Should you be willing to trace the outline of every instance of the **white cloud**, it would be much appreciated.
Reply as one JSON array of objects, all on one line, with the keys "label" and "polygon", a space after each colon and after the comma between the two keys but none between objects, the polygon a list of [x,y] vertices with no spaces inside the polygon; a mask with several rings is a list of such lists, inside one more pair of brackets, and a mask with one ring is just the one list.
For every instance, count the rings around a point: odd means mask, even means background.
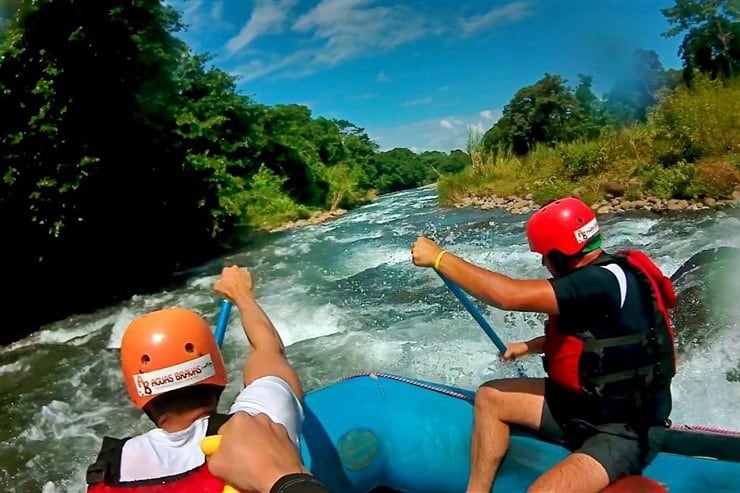
[{"label": "white cloud", "polygon": [[257,59],[252,59],[247,63],[237,67],[231,72],[235,75],[243,82],[253,80],[275,72],[292,65],[301,59],[305,57],[305,52],[300,51],[286,57],[274,59],[268,62]]},{"label": "white cloud", "polygon": [[399,5],[390,7],[373,5],[373,0],[322,0],[315,7],[297,19],[293,26],[293,31],[312,34],[313,39],[321,42],[322,46],[312,57],[310,64],[332,66],[340,62],[368,53],[376,53],[388,50],[400,45],[423,37],[436,31],[427,19],[417,14],[404,5]]},{"label": "white cloud", "polygon": [[[397,147],[405,147],[418,152],[429,150],[438,150],[446,152],[456,149],[465,150],[467,138],[470,130],[478,131],[481,135],[491,127],[491,120],[482,120],[478,112],[468,115],[449,115],[439,118],[420,121],[391,127],[374,129],[368,128],[368,135],[379,144],[381,150],[387,150]],[[492,119],[497,119],[501,114],[500,110],[491,110]]]},{"label": "white cloud", "polygon": [[518,21],[530,15],[531,13],[529,1],[523,1],[517,0],[499,7],[495,7],[484,14],[470,17],[461,21],[462,30],[467,35],[472,34],[492,25],[499,23],[512,22]]},{"label": "white cloud", "polygon": [[193,1],[183,3],[184,7],[181,11],[182,13],[182,19],[186,24],[190,24],[196,19],[200,18],[201,12],[201,8],[203,5],[203,0],[191,0]]},{"label": "white cloud", "polygon": [[[202,0],[170,0],[164,2],[181,13],[181,21],[186,27],[182,34],[192,48],[196,51],[200,50],[201,39],[212,35],[217,31],[227,32],[234,27],[223,18],[223,10],[224,6],[223,1],[218,1],[213,3]],[[189,36],[198,32],[200,36]]]},{"label": "white cloud", "polygon": [[493,119],[493,112],[490,110],[484,110],[479,113],[479,115],[483,118],[489,120]]},{"label": "white cloud", "polygon": [[468,125],[468,128],[480,134],[484,133],[486,129],[484,127],[482,122],[476,122]]},{"label": "white cloud", "polygon": [[[270,67],[254,72],[250,79],[272,74],[277,77],[297,78],[314,73],[323,68],[335,66],[340,63],[365,56],[374,56],[411,42],[444,34],[458,37],[472,34],[492,25],[518,21],[530,14],[529,0],[515,0],[477,16],[459,17],[456,22],[423,8],[423,2],[407,3],[398,0],[396,5],[379,4],[379,0],[321,0],[299,16],[294,6],[302,5],[296,0],[256,0],[257,4],[249,19],[237,35],[231,38],[226,45],[226,52],[231,55],[247,56],[242,49],[264,34],[279,34],[289,27],[295,37],[294,41],[300,48],[295,52],[285,55],[258,53],[250,53],[248,65],[255,65],[259,61],[262,67]],[[382,70],[376,78],[378,83],[390,80]]]},{"label": "white cloud", "polygon": [[286,21],[289,13],[294,4],[294,0],[278,0],[274,2],[271,0],[258,0],[250,17],[237,35],[228,40],[226,47],[227,52],[231,54],[239,51],[261,35],[266,34],[273,34],[281,32]]},{"label": "white cloud", "polygon": [[223,6],[223,1],[217,1],[212,5],[211,12],[210,14],[213,19],[221,19],[223,14],[224,4]]}]

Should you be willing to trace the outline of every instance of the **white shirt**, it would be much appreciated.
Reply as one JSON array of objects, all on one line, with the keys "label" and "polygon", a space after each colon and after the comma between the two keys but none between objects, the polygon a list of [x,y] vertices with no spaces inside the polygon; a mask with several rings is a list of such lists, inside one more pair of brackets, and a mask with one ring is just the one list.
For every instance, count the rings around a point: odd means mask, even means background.
[{"label": "white shirt", "polygon": [[[205,437],[208,425],[208,416],[196,421],[186,429],[172,433],[156,428],[126,441],[123,447],[121,460],[120,481],[124,482],[164,477],[180,474],[193,470],[205,463],[205,457],[200,448],[201,440]],[[303,409],[296,395],[284,380],[275,376],[266,376],[256,379],[239,393],[230,409],[230,414],[241,410],[253,416],[264,412],[273,422],[281,424],[286,428],[289,436],[298,448],[303,417]]]}]

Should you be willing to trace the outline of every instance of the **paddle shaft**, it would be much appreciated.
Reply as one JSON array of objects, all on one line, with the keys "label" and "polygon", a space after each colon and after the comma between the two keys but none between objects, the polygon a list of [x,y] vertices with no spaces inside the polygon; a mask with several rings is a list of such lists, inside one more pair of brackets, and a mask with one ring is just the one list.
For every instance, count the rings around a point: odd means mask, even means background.
[{"label": "paddle shaft", "polygon": [[473,303],[462,290],[461,288],[448,279],[438,271],[435,270],[439,276],[450,290],[458,299],[477,322],[489,338],[503,355],[506,350],[506,346],[502,340],[497,335],[494,330]]},{"label": "paddle shaft", "polygon": [[[501,353],[503,355],[506,351],[506,346],[482,314],[462,289],[435,269],[435,271],[452,293],[456,296],[473,318],[477,321],[479,325]],[[526,377],[526,374],[520,363],[517,360],[516,365],[517,371],[521,377]]]},{"label": "paddle shaft", "polygon": [[[223,298],[220,305],[220,310],[214,336],[220,349],[223,343],[232,307],[232,302]],[[205,437],[201,443],[201,448],[205,456],[209,456],[214,453],[220,443],[221,436],[219,435],[213,436]],[[238,493],[237,489],[227,484],[224,485],[223,493]]]},{"label": "paddle shaft", "polygon": [[216,340],[219,347],[222,346],[226,331],[231,311],[232,302],[223,298],[220,305],[220,310],[216,327],[214,336]]}]

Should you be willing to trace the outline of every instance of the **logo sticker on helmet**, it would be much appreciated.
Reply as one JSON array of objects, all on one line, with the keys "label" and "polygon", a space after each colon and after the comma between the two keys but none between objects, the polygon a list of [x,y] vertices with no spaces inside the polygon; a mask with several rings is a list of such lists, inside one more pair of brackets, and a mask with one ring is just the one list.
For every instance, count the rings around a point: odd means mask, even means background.
[{"label": "logo sticker on helmet", "polygon": [[155,371],[133,375],[133,379],[139,396],[156,395],[191,385],[207,379],[215,375],[215,369],[210,354],[207,354],[198,358],[182,363]]},{"label": "logo sticker on helmet", "polygon": [[587,241],[597,233],[599,232],[599,227],[596,218],[594,218],[582,227],[575,230],[574,233],[577,242],[580,244]]}]

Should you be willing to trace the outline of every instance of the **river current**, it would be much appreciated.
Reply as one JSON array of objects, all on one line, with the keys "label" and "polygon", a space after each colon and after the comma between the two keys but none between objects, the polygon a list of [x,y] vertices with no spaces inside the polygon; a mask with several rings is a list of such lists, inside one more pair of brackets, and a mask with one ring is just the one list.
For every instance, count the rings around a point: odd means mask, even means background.
[{"label": "river current", "polygon": [[[175,304],[196,308],[215,324],[220,302],[211,289],[223,262],[237,263],[253,271],[257,298],[280,331],[290,357],[308,391],[354,372],[373,370],[471,388],[490,378],[517,375],[516,366],[502,363],[493,344],[432,271],[412,266],[409,248],[418,234],[433,237],[452,252],[485,267],[520,277],[545,277],[538,256],[528,251],[523,229],[527,216],[511,215],[503,211],[440,207],[434,186],[383,196],[376,202],[319,225],[274,234],[257,244],[196,269],[183,287],[146,296],[135,296],[123,303],[49,324],[34,334],[0,350],[0,492],[83,492],[86,466],[93,461],[104,435],[124,437],[150,428],[149,421],[129,405],[118,367],[118,349],[123,328],[139,313]],[[681,348],[678,374],[674,382],[674,422],[740,430],[740,383],[729,375],[740,370],[737,302],[739,271],[729,274],[729,286],[712,286],[722,294],[700,306],[684,307],[694,331]],[[637,213],[600,218],[606,248],[637,247],[649,252],[667,275],[673,273],[697,252],[718,247],[740,247],[740,214],[737,209],[674,214]],[[543,316],[505,312],[478,304],[503,340],[523,340],[541,334]],[[224,394],[220,409],[224,411],[238,390],[240,366],[249,350],[237,316],[232,314],[223,350],[232,379]],[[521,362],[528,376],[543,375],[540,359],[533,357]]]}]

